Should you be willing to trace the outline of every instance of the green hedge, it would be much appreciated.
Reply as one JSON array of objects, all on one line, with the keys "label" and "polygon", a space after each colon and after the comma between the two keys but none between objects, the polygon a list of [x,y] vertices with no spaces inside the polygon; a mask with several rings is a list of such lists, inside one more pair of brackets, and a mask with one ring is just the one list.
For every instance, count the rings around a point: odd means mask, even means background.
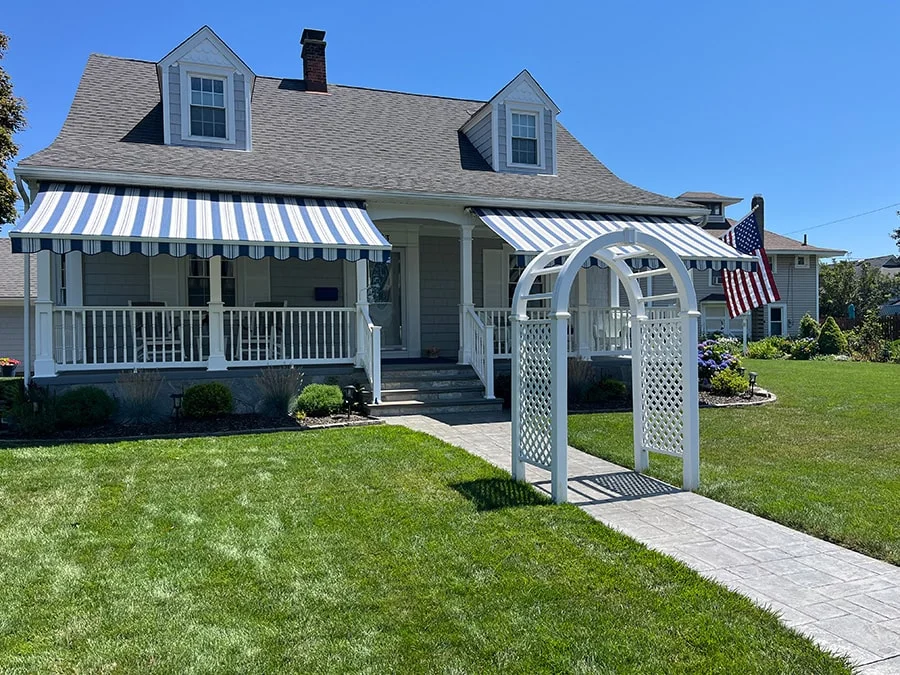
[{"label": "green hedge", "polygon": [[211,382],[191,386],[185,391],[182,406],[184,414],[189,417],[200,418],[214,417],[220,415],[232,413],[234,404],[232,391],[225,385],[218,382]]},{"label": "green hedge", "polygon": [[343,393],[338,385],[310,384],[305,387],[299,395],[291,402],[289,411],[292,416],[298,411],[312,417],[323,417],[339,411],[343,405]]},{"label": "green hedge", "polygon": [[55,405],[58,425],[63,428],[80,428],[97,426],[107,423],[115,414],[117,407],[116,401],[106,391],[90,385],[69,390],[56,398]]}]

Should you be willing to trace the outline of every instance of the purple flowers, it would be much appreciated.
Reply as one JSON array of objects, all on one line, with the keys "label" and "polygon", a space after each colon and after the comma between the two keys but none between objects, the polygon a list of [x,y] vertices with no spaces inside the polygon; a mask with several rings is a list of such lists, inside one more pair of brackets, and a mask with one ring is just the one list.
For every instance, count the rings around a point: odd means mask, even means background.
[{"label": "purple flowers", "polygon": [[701,380],[709,380],[717,373],[727,369],[740,367],[740,360],[736,353],[740,348],[740,342],[731,338],[707,339],[698,345],[698,373]]}]

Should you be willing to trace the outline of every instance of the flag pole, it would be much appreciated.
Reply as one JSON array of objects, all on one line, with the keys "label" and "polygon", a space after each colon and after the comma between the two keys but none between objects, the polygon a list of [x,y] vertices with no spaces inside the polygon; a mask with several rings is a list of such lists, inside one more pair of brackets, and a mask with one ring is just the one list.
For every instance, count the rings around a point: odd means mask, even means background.
[{"label": "flag pole", "polygon": [[744,313],[742,319],[743,345],[743,354],[745,357],[748,353],[748,330],[747,321],[748,313]]}]

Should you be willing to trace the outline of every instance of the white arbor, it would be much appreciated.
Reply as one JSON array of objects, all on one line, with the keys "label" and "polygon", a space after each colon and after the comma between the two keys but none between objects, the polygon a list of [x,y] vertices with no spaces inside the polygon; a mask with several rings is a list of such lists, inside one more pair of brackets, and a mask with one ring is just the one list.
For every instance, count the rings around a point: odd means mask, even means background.
[{"label": "white arbor", "polygon": [[[621,282],[629,299],[631,311],[635,470],[641,472],[648,468],[650,451],[680,457],[683,463],[683,487],[691,491],[699,486],[699,443],[697,350],[699,313],[691,277],[683,261],[659,236],[628,228],[586,240],[559,245],[537,255],[527,267],[516,287],[513,303],[512,437],[512,474],[515,479],[524,481],[526,463],[550,470],[553,501],[560,503],[567,500],[567,344],[570,290],[579,270],[593,258],[609,266]],[[639,279],[671,274],[677,292],[644,297]],[[549,318],[529,318],[529,304],[549,301]],[[635,271],[628,260],[651,261],[643,271]],[[548,292],[531,293],[535,281],[541,277]],[[675,306],[653,307],[651,302],[676,301]]]}]

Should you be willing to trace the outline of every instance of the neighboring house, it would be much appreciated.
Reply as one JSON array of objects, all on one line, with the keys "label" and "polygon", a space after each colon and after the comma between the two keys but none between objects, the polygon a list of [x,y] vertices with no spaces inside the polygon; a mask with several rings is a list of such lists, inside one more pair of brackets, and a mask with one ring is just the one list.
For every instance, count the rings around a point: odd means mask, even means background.
[{"label": "neighboring house", "polygon": [[881,273],[892,277],[900,275],[900,256],[896,255],[888,255],[862,259],[854,262],[857,267],[867,264]]},{"label": "neighboring house", "polygon": [[[335,85],[326,79],[324,31],[303,31],[302,78],[260,77],[206,26],[157,62],[91,55],[61,133],[49,147],[21,161],[15,172],[30,209],[12,236],[16,250],[37,253],[35,378],[49,382],[56,376],[135,368],[175,368],[232,371],[241,366],[301,363],[308,372],[320,365],[363,368],[377,393],[382,359],[415,359],[434,352],[473,367],[483,381],[489,356],[510,358],[509,308],[512,291],[528,257],[557,244],[627,228],[658,232],[691,268],[750,264],[692,223],[707,212],[697,204],[648,192],[618,179],[558,122],[559,108],[527,71],[523,71],[487,102]],[[572,298],[571,352],[584,357],[629,353],[629,316],[608,267],[584,268]],[[637,250],[623,258],[638,267],[652,263]],[[494,342],[484,349],[489,326],[494,328]]]},{"label": "neighboring house", "polygon": [[[753,340],[772,335],[794,335],[798,332],[800,321],[806,313],[818,319],[819,311],[819,259],[844,255],[846,251],[815,247],[802,242],[775,233],[766,229],[764,233],[764,242],[781,300],[753,310],[748,320],[748,337]],[[700,332],[705,333],[723,332],[739,338],[743,333],[743,318],[729,319],[719,271],[709,270],[694,274],[694,284],[702,314]],[[737,222],[725,216],[725,208],[742,202],[740,198],[722,196],[714,193],[686,192],[678,197],[708,207],[710,213],[704,228],[720,237]]]},{"label": "neighboring house", "polygon": [[[12,357],[25,364],[24,343],[24,302],[23,271],[25,256],[11,254],[10,239],[0,237],[0,357]],[[37,290],[36,280],[32,277],[31,288],[31,298],[35,297]],[[34,353],[33,329],[31,330],[31,353]],[[19,372],[23,371],[25,366],[19,366]]]}]

